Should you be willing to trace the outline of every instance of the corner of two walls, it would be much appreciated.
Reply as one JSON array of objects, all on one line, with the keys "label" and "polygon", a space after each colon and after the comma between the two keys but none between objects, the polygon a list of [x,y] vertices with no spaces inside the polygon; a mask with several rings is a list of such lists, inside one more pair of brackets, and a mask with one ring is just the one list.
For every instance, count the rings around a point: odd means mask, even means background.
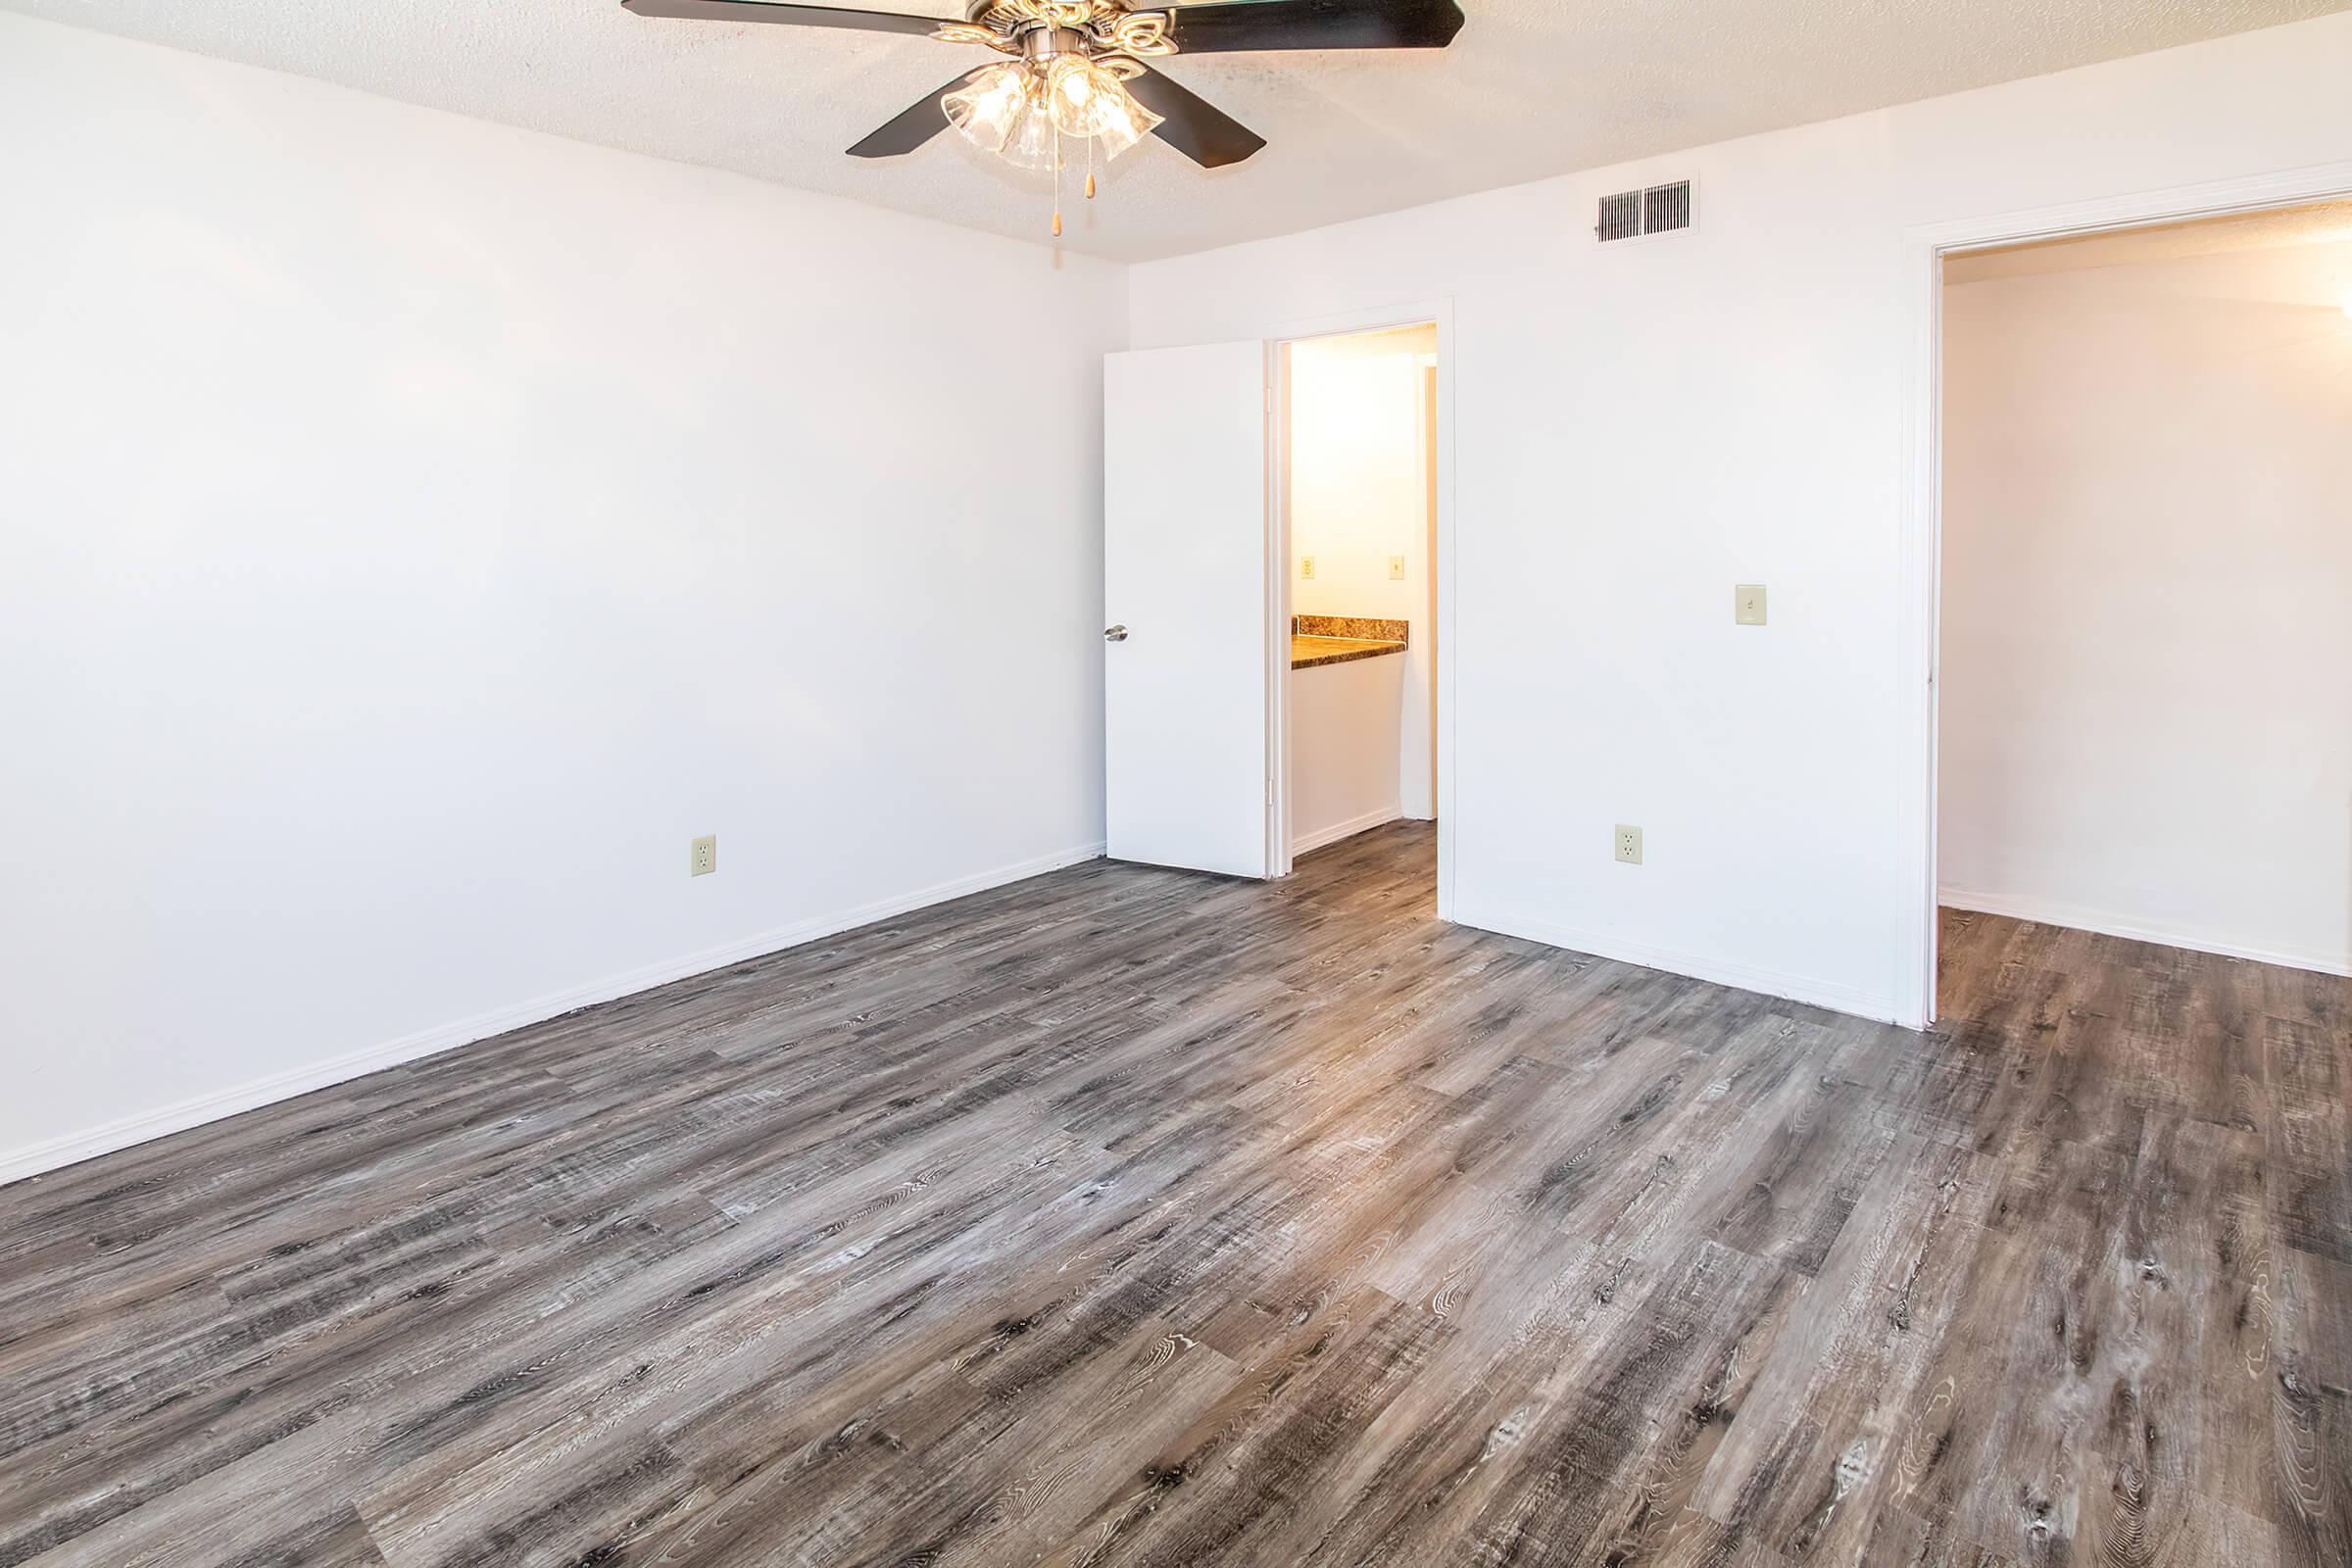
[{"label": "corner of two walls", "polygon": [[[102,34],[0,14],[0,140],[43,154],[0,161],[0,207],[39,215],[0,250],[0,491],[10,514],[0,592],[0,796],[19,830],[0,854],[7,1095],[0,1098],[0,1180],[27,1174],[812,936],[1101,853],[1101,360],[1127,336],[1126,269],[716,172],[533,134]],[[1007,413],[1057,441],[1055,463],[1004,464]],[[688,877],[688,840],[717,834],[718,873]],[[1053,318],[1051,336],[1004,337],[1004,318]],[[987,365],[977,386],[942,368]]]},{"label": "corner of two walls", "polygon": [[[1456,913],[1467,922],[1883,1018],[1904,1010],[1894,941],[1915,851],[1901,840],[1896,561],[1908,226],[2340,161],[2348,14],[1131,269],[1102,265],[708,172],[556,140],[89,32],[0,14],[0,139],[45,155],[0,161],[0,204],[45,217],[0,252],[0,491],[14,511],[0,595],[0,798],[27,832],[0,852],[11,1097],[0,1109],[0,1177],[25,1174],[853,920],[1097,852],[1102,834],[1100,364],[1107,349],[1281,336],[1298,321],[1442,298],[1452,304],[1454,858]],[[1594,253],[1589,214],[1602,191],[1696,174],[1698,229],[1620,257]],[[1003,347],[961,300],[1047,298],[1064,333],[975,395],[938,370]],[[1008,403],[1063,434],[1066,465],[1025,466],[1017,493],[992,483]],[[1772,588],[1772,628],[1731,625],[1732,585]],[[1644,825],[1648,864],[1611,863],[1611,822]],[[719,834],[719,875],[686,877],[686,840]]]},{"label": "corner of two walls", "polygon": [[[1449,851],[1458,920],[1884,1020],[1915,1016],[1916,893],[1931,868],[1902,805],[1925,759],[1913,752],[1908,629],[1901,544],[1910,475],[1906,403],[1928,280],[1912,272],[1905,238],[1921,226],[2337,163],[2345,158],[2341,83],[2352,71],[2352,15],[2337,15],[1137,267],[1131,335],[1137,348],[1287,335],[1298,323],[1447,300],[1455,540],[1442,588],[1453,607],[1444,688],[1453,706]],[[1604,252],[1592,238],[1595,199],[1607,192],[1695,177],[1698,223],[1690,232]],[[1747,582],[1771,591],[1768,627],[1734,624],[1734,588]],[[1612,861],[1613,823],[1643,826],[1646,864]]]}]

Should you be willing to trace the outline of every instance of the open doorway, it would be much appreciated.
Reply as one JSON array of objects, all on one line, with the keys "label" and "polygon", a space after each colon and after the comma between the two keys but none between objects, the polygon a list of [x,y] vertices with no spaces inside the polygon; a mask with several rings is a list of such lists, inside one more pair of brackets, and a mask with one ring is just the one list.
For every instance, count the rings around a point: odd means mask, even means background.
[{"label": "open doorway", "polygon": [[[1354,318],[1301,322],[1273,338],[1120,351],[1104,356],[1104,852],[1112,858],[1254,879],[1289,875],[1297,858],[1396,822],[1392,839],[1420,835],[1396,860],[1434,892],[1437,918],[1451,918],[1451,681],[1452,421],[1449,405],[1450,302],[1439,300]],[[1313,705],[1332,688],[1303,683],[1372,675],[1384,698],[1293,721],[1296,695]],[[1359,645],[1350,658],[1299,660],[1298,634]],[[1293,465],[1293,372],[1298,373],[1303,466]],[[1322,740],[1337,726],[1360,763],[1338,760]]]},{"label": "open doorway", "polygon": [[1395,823],[1430,825],[1396,834],[1435,887],[1439,781],[1440,336],[1434,321],[1414,321],[1350,332],[1296,338],[1279,344],[1275,558],[1281,571],[1275,657],[1282,789],[1277,830],[1279,870],[1289,872],[1297,859]]},{"label": "open doorway", "polygon": [[[2330,201],[2221,214],[1946,254],[1940,287],[1939,508],[1933,844],[1937,931],[1932,992],[1938,1016],[1966,1018],[2010,973],[2176,976],[2228,957],[2332,974],[2352,973],[2352,201]],[[2079,997],[2035,1004],[2105,1006]]]}]

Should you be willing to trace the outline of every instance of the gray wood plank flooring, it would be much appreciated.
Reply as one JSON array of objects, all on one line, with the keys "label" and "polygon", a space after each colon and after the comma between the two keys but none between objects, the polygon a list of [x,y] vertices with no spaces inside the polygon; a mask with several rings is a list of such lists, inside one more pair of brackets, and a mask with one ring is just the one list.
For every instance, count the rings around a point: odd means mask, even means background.
[{"label": "gray wood plank flooring", "polygon": [[0,1564],[2352,1564],[2352,983],[1984,916],[1946,915],[1945,1024],[1925,1036],[1434,921],[1430,830],[1401,823],[1330,848],[1275,886],[1096,862],[612,1004],[0,1190]]}]

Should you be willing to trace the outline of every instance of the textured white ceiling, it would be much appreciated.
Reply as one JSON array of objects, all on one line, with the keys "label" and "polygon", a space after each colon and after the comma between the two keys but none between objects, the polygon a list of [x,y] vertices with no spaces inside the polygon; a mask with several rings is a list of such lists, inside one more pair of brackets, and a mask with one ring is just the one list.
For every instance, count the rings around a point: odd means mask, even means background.
[{"label": "textured white ceiling", "polygon": [[[1102,199],[1070,219],[1070,248],[1129,261],[1178,254],[2346,9],[2352,0],[1461,0],[1469,22],[1449,50],[1176,57],[1166,72],[1268,137],[1271,145],[1243,166],[1205,172],[1152,140],[1106,172]],[[1041,177],[1015,172],[945,134],[906,160],[854,161],[840,151],[880,122],[989,55],[921,38],[836,30],[638,18],[607,0],[0,0],[9,9],[346,84],[394,98],[680,161],[708,165],[1022,238],[1045,238],[1049,200]],[[863,0],[869,8],[960,14],[956,0]]]}]

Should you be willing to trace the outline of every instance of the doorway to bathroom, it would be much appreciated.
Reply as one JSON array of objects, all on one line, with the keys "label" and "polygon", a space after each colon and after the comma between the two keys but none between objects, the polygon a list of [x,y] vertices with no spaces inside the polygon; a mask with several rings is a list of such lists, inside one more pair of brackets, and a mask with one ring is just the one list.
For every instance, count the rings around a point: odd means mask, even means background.
[{"label": "doorway to bathroom", "polygon": [[1282,636],[1274,638],[1279,723],[1280,809],[1277,814],[1277,875],[1318,852],[1343,860],[1342,843],[1384,829],[1381,862],[1427,864],[1435,881],[1439,714],[1440,337],[1434,320],[1286,339],[1276,345],[1275,514]]},{"label": "doorway to bathroom", "polygon": [[1313,856],[1320,874],[1388,858],[1395,886],[1433,891],[1436,917],[1451,919],[1452,691],[1458,668],[1452,625],[1455,469],[1451,381],[1451,302],[1438,301],[1298,321],[1266,338],[1115,351],[1104,357],[1103,668],[1105,854],[1111,858],[1249,878],[1288,876],[1300,857]]}]

